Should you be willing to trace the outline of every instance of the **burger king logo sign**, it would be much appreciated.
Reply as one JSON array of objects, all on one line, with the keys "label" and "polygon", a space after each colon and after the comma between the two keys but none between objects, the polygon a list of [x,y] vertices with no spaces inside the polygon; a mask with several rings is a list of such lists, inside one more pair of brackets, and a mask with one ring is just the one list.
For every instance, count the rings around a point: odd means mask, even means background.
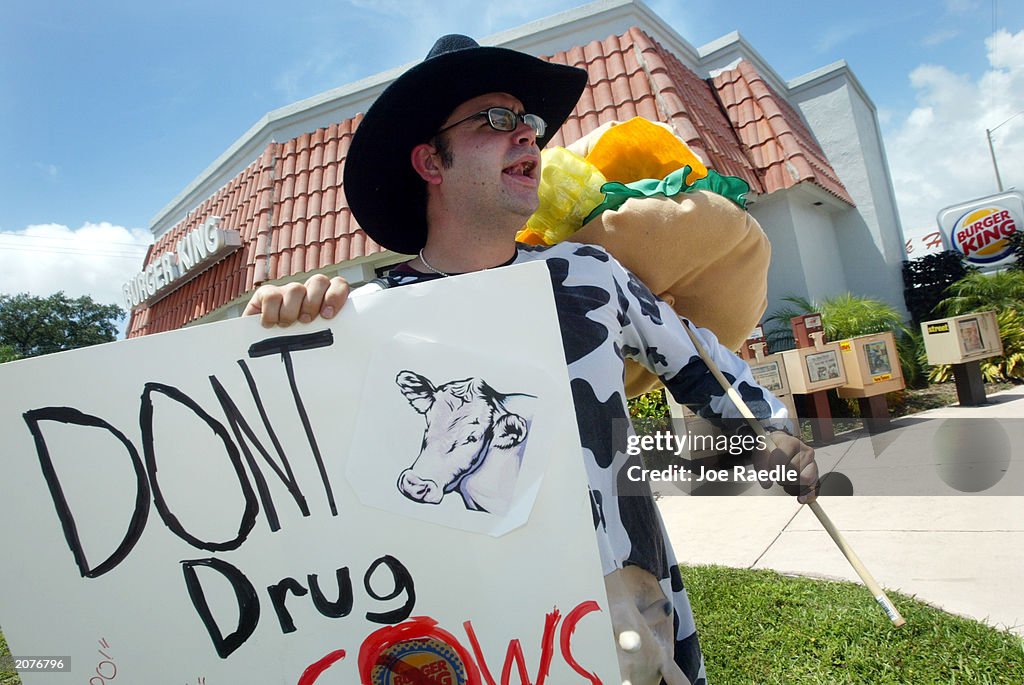
[{"label": "burger king logo sign", "polygon": [[949,247],[963,253],[965,261],[978,267],[997,267],[1013,261],[1013,251],[1008,239],[1019,231],[1024,230],[1022,219],[1024,215],[1024,196],[1017,192],[1012,191],[943,209],[938,217],[944,240]]},{"label": "burger king logo sign", "polygon": [[971,261],[981,264],[987,264],[1005,258],[1008,245],[1008,238],[1019,229],[1009,210],[996,206],[983,208],[966,214],[956,223],[952,232],[953,245]]}]

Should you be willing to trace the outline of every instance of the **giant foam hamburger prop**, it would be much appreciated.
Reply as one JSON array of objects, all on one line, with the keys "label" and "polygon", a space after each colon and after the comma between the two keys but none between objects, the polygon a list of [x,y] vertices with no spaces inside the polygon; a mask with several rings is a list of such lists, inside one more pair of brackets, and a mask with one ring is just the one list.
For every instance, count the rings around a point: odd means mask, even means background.
[{"label": "giant foam hamburger prop", "polygon": [[[533,244],[554,244],[563,240],[599,245],[608,250],[679,314],[699,326],[710,329],[726,347],[736,351],[758,323],[765,310],[770,244],[758,223],[746,212],[744,195],[750,187],[740,178],[722,176],[709,169],[667,127],[638,117],[627,122],[606,124],[568,147],[544,149],[540,192],[541,204],[516,239]],[[656,388],[660,380],[641,366],[629,361],[626,370],[626,391],[630,398]]]}]

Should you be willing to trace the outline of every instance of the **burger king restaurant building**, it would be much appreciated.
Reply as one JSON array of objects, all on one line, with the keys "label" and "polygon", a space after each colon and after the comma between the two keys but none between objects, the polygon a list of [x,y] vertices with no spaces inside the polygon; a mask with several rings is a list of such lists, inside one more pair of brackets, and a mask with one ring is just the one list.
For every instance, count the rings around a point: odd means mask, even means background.
[{"label": "burger king restaurant building", "polygon": [[[847,65],[841,61],[787,82],[736,32],[696,49],[646,6],[635,0],[604,0],[479,41],[537,55],[550,61],[586,68],[590,80],[575,110],[547,146],[565,146],[605,123],[639,116],[668,125],[712,170],[744,179],[751,187],[749,210],[771,240],[773,253],[768,283],[769,314],[786,295],[820,298],[846,291],[882,299],[903,310],[901,270],[904,249],[889,172],[873,104]],[[125,300],[132,309],[127,335],[133,337],[239,316],[254,289],[262,284],[304,280],[314,273],[342,276],[356,285],[409,258],[386,250],[367,237],[349,211],[341,174],[352,135],[363,113],[391,81],[411,65],[405,65],[267,113],[162,209],[150,225],[155,239],[137,276],[124,286]]]}]

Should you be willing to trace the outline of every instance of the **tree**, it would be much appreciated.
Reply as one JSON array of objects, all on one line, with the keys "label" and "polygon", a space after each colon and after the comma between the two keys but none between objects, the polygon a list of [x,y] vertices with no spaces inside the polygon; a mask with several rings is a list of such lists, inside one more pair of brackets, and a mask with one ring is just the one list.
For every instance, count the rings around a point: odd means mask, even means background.
[{"label": "tree", "polygon": [[0,345],[0,363],[16,360],[20,358],[13,348],[8,345]]},{"label": "tree", "polygon": [[946,287],[978,269],[966,265],[963,260],[963,254],[954,250],[948,250],[943,252],[932,254],[913,260],[903,262],[904,300],[915,326],[926,320],[937,318],[933,309],[945,296]]},{"label": "tree", "polygon": [[817,302],[801,297],[789,296],[781,299],[791,305],[777,311],[765,319],[766,323],[774,325],[768,336],[770,340],[778,342],[783,346],[792,341],[790,319],[796,316],[816,312],[821,314],[827,341],[838,340],[874,333],[893,331],[898,335],[907,332],[907,327],[898,311],[890,305],[879,300],[844,293]]},{"label": "tree", "polygon": [[29,357],[82,347],[115,340],[117,335],[117,323],[125,317],[125,312],[119,306],[98,304],[89,295],[71,299],[61,291],[44,298],[23,293],[16,295],[0,295],[0,348],[8,348],[5,358],[12,352],[15,357]]},{"label": "tree", "polygon": [[793,346],[793,338],[789,320],[795,316],[817,312],[821,314],[826,340],[835,341],[868,334],[892,331],[895,337],[905,382],[912,387],[921,382],[923,370],[918,359],[918,352],[912,332],[894,307],[880,300],[844,293],[817,302],[801,297],[790,296],[782,299],[791,305],[784,307],[764,320],[771,327],[766,333],[773,352]]},{"label": "tree", "polygon": [[1003,311],[1009,309],[1024,313],[1024,271],[1016,270],[1007,270],[995,273],[970,273],[946,288],[946,297],[935,309],[947,316],[953,316],[987,310]]},{"label": "tree", "polygon": [[1013,249],[1016,261],[1009,266],[1010,270],[1024,271],[1024,231],[1017,230],[1008,238],[1008,242]]}]

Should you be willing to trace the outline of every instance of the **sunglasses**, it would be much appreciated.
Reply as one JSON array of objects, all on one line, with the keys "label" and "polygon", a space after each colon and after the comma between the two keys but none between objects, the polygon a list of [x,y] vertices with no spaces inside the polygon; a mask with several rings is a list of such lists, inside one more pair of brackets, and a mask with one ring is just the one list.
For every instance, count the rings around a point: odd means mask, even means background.
[{"label": "sunglasses", "polygon": [[502,107],[493,107],[471,115],[438,130],[435,135],[439,134],[472,119],[486,115],[489,126],[496,131],[505,132],[515,131],[521,121],[532,128],[538,138],[544,136],[546,129],[546,123],[540,116],[533,114],[519,114],[510,109]]}]

